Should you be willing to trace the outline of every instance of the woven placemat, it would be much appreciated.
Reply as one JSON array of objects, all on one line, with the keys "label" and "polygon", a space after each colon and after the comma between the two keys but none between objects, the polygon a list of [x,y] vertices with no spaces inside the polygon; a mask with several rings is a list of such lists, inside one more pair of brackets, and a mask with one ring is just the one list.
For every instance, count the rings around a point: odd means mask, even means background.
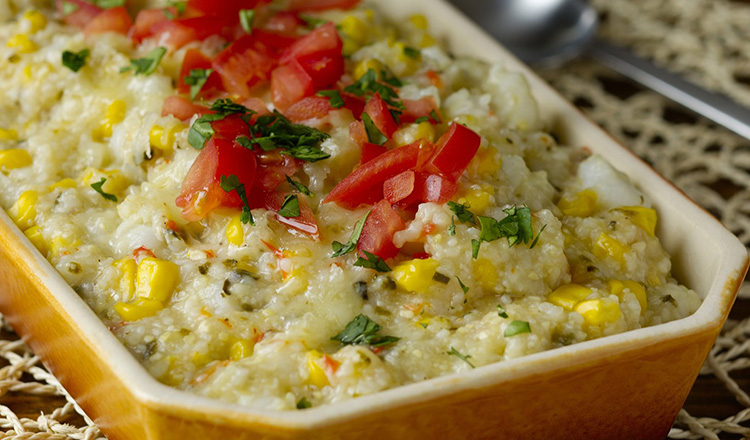
[{"label": "woven placemat", "polygon": [[[596,63],[583,59],[554,70],[540,72],[549,82],[600,124],[716,216],[746,244],[750,244],[750,142],[687,112],[654,93],[634,85]],[[730,96],[750,107],[750,3],[725,0],[595,0],[594,4],[603,16],[602,35],[611,41],[624,45],[703,86]],[[66,395],[58,382],[40,365],[39,360],[21,341],[14,340],[12,333],[0,331],[6,337],[0,338],[0,440],[92,440],[104,437],[85,415],[80,427],[61,423],[78,409],[71,399],[51,413],[41,415],[35,420],[19,417],[1,402],[8,393],[48,396]],[[701,375],[715,375],[745,409],[722,421],[682,411],[668,437],[675,439],[719,439],[722,433],[750,437],[750,428],[741,425],[750,419],[750,397],[730,376],[730,372],[750,367],[750,318],[740,321],[729,320],[703,368]],[[739,295],[750,299],[750,285],[746,282]],[[0,327],[5,325],[0,314]]]}]

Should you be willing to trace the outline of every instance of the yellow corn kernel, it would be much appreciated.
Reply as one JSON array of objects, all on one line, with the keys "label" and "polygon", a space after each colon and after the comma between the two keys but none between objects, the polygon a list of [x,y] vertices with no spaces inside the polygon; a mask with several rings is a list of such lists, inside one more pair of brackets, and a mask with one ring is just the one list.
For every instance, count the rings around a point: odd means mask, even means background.
[{"label": "yellow corn kernel", "polygon": [[309,380],[311,384],[319,388],[322,388],[330,384],[330,383],[323,367],[317,362],[322,358],[322,354],[316,350],[311,350],[306,354],[307,366],[309,373]]},{"label": "yellow corn kernel", "polygon": [[630,280],[615,280],[613,279],[608,281],[608,290],[610,293],[615,295],[622,300],[626,289],[636,296],[641,308],[641,313],[645,312],[648,307],[648,302],[646,292],[643,286],[638,282]]},{"label": "yellow corn kernel", "polygon": [[426,139],[434,143],[435,133],[435,129],[431,123],[425,121],[418,124],[410,124],[405,126],[394,132],[393,139],[397,146],[402,146],[410,144],[419,139]]},{"label": "yellow corn kernel", "polygon": [[492,193],[491,192],[491,187],[487,188],[480,189],[472,188],[474,189],[469,189],[463,197],[470,206],[472,211],[477,213],[481,213],[485,211],[490,205]]},{"label": "yellow corn kernel", "polygon": [[244,229],[242,224],[240,215],[235,215],[229,222],[226,228],[226,237],[228,242],[236,246],[241,246],[244,242]]},{"label": "yellow corn kernel", "polygon": [[10,216],[19,227],[24,230],[34,225],[37,214],[36,206],[38,202],[39,197],[36,191],[29,190],[22,193],[19,198],[10,209],[9,212]]},{"label": "yellow corn kernel", "polygon": [[238,361],[242,359],[250,356],[253,352],[253,345],[250,341],[244,340],[237,340],[230,348],[230,358],[234,361]]},{"label": "yellow corn kernel", "polygon": [[429,23],[426,17],[422,14],[415,14],[409,17],[409,21],[412,25],[418,29],[424,31],[429,29]]},{"label": "yellow corn kernel", "polygon": [[591,189],[585,189],[571,199],[565,198],[561,199],[558,206],[566,216],[585,217],[591,216],[595,212],[598,198],[596,192]]},{"label": "yellow corn kernel", "polygon": [[75,181],[73,179],[69,178],[65,178],[49,186],[49,191],[51,192],[57,189],[66,189],[75,188],[77,185]]},{"label": "yellow corn kernel", "polygon": [[175,143],[176,134],[187,128],[184,124],[178,123],[166,128],[160,125],[154,125],[150,132],[149,136],[151,145],[156,148],[163,151],[171,151]]},{"label": "yellow corn kernel", "polygon": [[46,257],[48,250],[46,242],[42,234],[40,226],[32,226],[23,232],[30,241],[39,251],[42,255]]},{"label": "yellow corn kernel", "polygon": [[28,65],[23,68],[22,74],[23,72],[23,78],[24,84],[29,84],[33,77],[32,65]]},{"label": "yellow corn kernel", "polygon": [[415,325],[416,327],[427,328],[429,325],[431,321],[431,318],[428,317],[424,317],[415,323]]},{"label": "yellow corn kernel", "polygon": [[342,54],[346,57],[350,57],[356,53],[361,47],[353,40],[343,35],[342,40],[343,44],[342,49]]},{"label": "yellow corn kernel", "polygon": [[101,188],[105,193],[118,195],[123,193],[130,185],[130,180],[118,170],[99,170],[92,168],[85,169],[80,178],[83,185],[88,186],[98,182],[103,178],[107,179]]},{"label": "yellow corn kernel", "polygon": [[629,251],[629,247],[618,240],[603,232],[599,237],[594,245],[593,252],[596,257],[603,260],[604,259],[610,257],[621,264],[625,264],[625,254]]},{"label": "yellow corn kernel", "polygon": [[29,23],[30,27],[30,32],[35,33],[46,28],[48,22],[46,16],[40,12],[32,9],[27,11],[23,14],[23,18]]},{"label": "yellow corn kernel", "polygon": [[162,303],[155,300],[144,298],[138,298],[132,303],[127,303],[119,302],[115,304],[114,309],[124,321],[135,321],[156,315],[163,307]]},{"label": "yellow corn kernel", "polygon": [[99,141],[112,136],[113,131],[113,127],[124,120],[126,112],[126,105],[124,101],[120,100],[114,100],[108,107],[106,111],[106,115],[100,127],[94,130],[92,137],[94,140]]},{"label": "yellow corn kernel", "polygon": [[364,22],[355,16],[351,15],[347,15],[341,22],[339,26],[342,32],[360,46],[365,44],[368,40],[369,28]]},{"label": "yellow corn kernel", "polygon": [[7,47],[16,49],[17,53],[25,54],[35,52],[38,48],[37,44],[30,39],[28,35],[24,34],[16,34],[10,38],[7,42]]},{"label": "yellow corn kernel", "polygon": [[0,140],[9,141],[14,141],[18,140],[18,134],[16,130],[12,129],[4,129],[0,128]]},{"label": "yellow corn kernel", "polygon": [[592,292],[590,288],[576,284],[566,284],[559,287],[549,294],[546,301],[559,306],[569,311],[573,310],[578,303],[586,299]]},{"label": "yellow corn kernel", "polygon": [[137,297],[146,298],[164,303],[168,302],[174,290],[179,282],[179,266],[172,262],[151,257],[141,260],[137,267]]},{"label": "yellow corn kernel", "polygon": [[469,169],[470,175],[475,176],[493,173],[502,167],[502,158],[499,152],[494,148],[482,148],[477,153],[474,159],[470,162]]},{"label": "yellow corn kernel", "polygon": [[604,324],[616,322],[621,317],[622,313],[618,303],[608,298],[597,299],[582,301],[575,307],[575,311],[581,314],[588,325],[597,326]]},{"label": "yellow corn kernel", "polygon": [[32,158],[28,151],[21,149],[9,149],[0,151],[0,167],[4,170],[9,170],[27,167],[32,164]]},{"label": "yellow corn kernel", "polygon": [[433,46],[437,43],[432,35],[425,33],[419,43],[419,47],[421,48],[425,48]]},{"label": "yellow corn kernel", "polygon": [[637,226],[644,230],[649,236],[653,237],[655,234],[655,229],[657,224],[658,218],[657,212],[653,209],[640,206],[626,206],[617,209],[622,212]]},{"label": "yellow corn kernel", "polygon": [[419,67],[421,60],[421,55],[414,58],[406,54],[405,50],[407,46],[402,42],[397,42],[394,46],[398,51],[397,59],[404,64],[404,74],[408,75],[414,73]]},{"label": "yellow corn kernel", "polygon": [[379,76],[381,71],[385,69],[384,65],[379,60],[370,58],[372,59],[366,59],[361,61],[355,66],[354,73],[355,78],[359,79],[367,73],[371,68]]},{"label": "yellow corn kernel", "polygon": [[65,236],[59,235],[52,238],[50,245],[50,251],[53,256],[58,256],[70,253],[69,249],[73,249],[81,245],[81,242],[77,238],[71,239]]},{"label": "yellow corn kernel", "polygon": [[117,268],[120,272],[119,286],[119,291],[123,293],[125,298],[130,299],[134,297],[136,289],[136,274],[137,268],[135,260],[131,258],[124,258],[114,262],[113,266]]},{"label": "yellow corn kernel", "polygon": [[436,133],[434,127],[429,121],[424,121],[417,124],[416,134],[415,139],[426,139],[430,141],[430,142],[434,142]]},{"label": "yellow corn kernel", "polygon": [[484,258],[479,259],[474,261],[473,266],[473,274],[475,278],[485,290],[491,290],[495,288],[497,284],[499,275],[497,267],[488,259]]},{"label": "yellow corn kernel", "polygon": [[433,259],[429,258],[427,259],[415,259],[403,262],[393,268],[392,275],[397,285],[410,292],[422,292],[427,290],[433,282],[433,277],[436,271],[439,266],[439,262]]}]

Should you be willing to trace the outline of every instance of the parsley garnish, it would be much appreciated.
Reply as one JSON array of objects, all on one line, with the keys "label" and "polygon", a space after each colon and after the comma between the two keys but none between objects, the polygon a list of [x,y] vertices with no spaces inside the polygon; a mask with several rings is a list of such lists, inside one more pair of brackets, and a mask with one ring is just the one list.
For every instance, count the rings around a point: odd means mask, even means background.
[{"label": "parsley garnish", "polygon": [[442,121],[442,120],[434,108],[433,110],[431,110],[429,115],[431,120],[435,122],[436,123],[441,123]]},{"label": "parsley garnish", "polygon": [[254,148],[252,141],[247,137],[245,136],[239,136],[235,138],[235,142],[239,145],[243,147],[252,151]]},{"label": "parsley garnish", "polygon": [[288,195],[283,202],[278,212],[279,215],[286,218],[293,218],[301,216],[298,197],[295,195]]},{"label": "parsley garnish", "polygon": [[456,276],[456,278],[464,294],[468,293],[470,289],[462,282],[458,276]]},{"label": "parsley garnish", "polygon": [[381,76],[380,74],[381,81],[387,84],[391,85],[395,87],[403,87],[403,82],[397,77],[387,69],[381,71]]},{"label": "parsley garnish", "polygon": [[415,48],[409,46],[405,46],[403,49],[403,53],[407,56],[414,59],[419,59],[421,56],[421,51]]},{"label": "parsley garnish", "polygon": [[473,259],[477,259],[479,252],[481,244],[482,243],[478,240],[474,239],[471,240],[472,250],[472,257]]},{"label": "parsley garnish", "polygon": [[103,9],[107,9],[124,6],[125,4],[125,0],[96,0],[94,3],[98,6]]},{"label": "parsley garnish", "polygon": [[374,123],[371,117],[367,113],[363,112],[362,115],[362,119],[369,142],[380,146],[384,145],[388,140],[386,136],[382,133]]},{"label": "parsley garnish", "polygon": [[303,20],[308,28],[313,29],[319,27],[319,26],[328,22],[327,20],[321,19],[313,16],[302,14],[301,13],[298,17]]},{"label": "parsley garnish", "polygon": [[302,410],[300,409],[305,409],[313,407],[312,406],[312,404],[306,397],[302,397],[296,404],[296,408]]},{"label": "parsley garnish", "polygon": [[370,95],[379,94],[382,99],[390,106],[400,110],[406,109],[403,104],[399,99],[398,93],[390,86],[380,81],[379,83],[377,73],[372,69],[368,69],[368,71],[356,82],[344,88],[344,91],[348,92],[360,97]]},{"label": "parsley garnish", "polygon": [[239,11],[239,15],[240,23],[244,31],[249,34],[252,34],[252,29],[255,16],[255,10],[243,9]]},{"label": "parsley garnish", "polygon": [[311,162],[327,159],[331,156],[320,149],[320,144],[331,136],[324,132],[301,124],[295,124],[277,111],[271,114],[260,116],[251,128],[251,132],[254,142],[258,143],[264,150],[280,148],[280,153],[299,159]]},{"label": "parsley garnish", "polygon": [[295,181],[292,179],[287,175],[285,175],[285,177],[290,186],[300,192],[308,196],[312,197],[313,193],[306,186],[300,182]]},{"label": "parsley garnish", "polygon": [[118,199],[115,195],[104,192],[102,188],[104,184],[105,184],[107,180],[106,178],[102,178],[99,182],[89,185],[105,199],[111,201],[116,202],[119,200]]},{"label": "parsley garnish", "polygon": [[514,320],[507,326],[504,332],[504,337],[511,337],[520,334],[526,333],[530,333],[531,331],[529,323],[525,321]]},{"label": "parsley garnish", "polygon": [[362,251],[366,258],[359,257],[354,264],[354,266],[362,267],[375,270],[378,272],[383,272],[383,273],[391,271],[391,268],[379,257],[373,254],[363,250]]},{"label": "parsley garnish", "polygon": [[155,71],[167,51],[166,47],[158,47],[147,53],[143,58],[135,59],[131,59],[130,65],[120,69],[120,73],[124,73],[133,70],[136,75],[142,74],[143,75],[150,75]]},{"label": "parsley garnish", "polygon": [[455,220],[455,216],[451,216],[451,224],[448,229],[448,235],[450,236],[454,236],[456,235]]},{"label": "parsley garnish", "polygon": [[62,12],[63,16],[67,16],[75,12],[79,9],[79,6],[74,3],[62,0]]},{"label": "parsley garnish", "polygon": [[322,90],[316,93],[316,96],[327,97],[332,108],[338,109],[344,107],[345,103],[339,91],[335,90]]},{"label": "parsley garnish", "polygon": [[423,116],[424,117],[420,117],[415,120],[415,123],[419,124],[420,123],[425,122],[429,122],[430,120],[430,118]]},{"label": "parsley garnish", "polygon": [[354,251],[361,235],[364,225],[370,214],[369,212],[365,216],[356,223],[348,242],[344,244],[337,241],[333,241],[332,244],[333,254],[330,254],[332,258],[338,257],[349,253]]},{"label": "parsley garnish", "polygon": [[235,103],[231,99],[225,98],[227,99],[220,99],[216,101],[212,104],[210,108],[211,110],[224,115],[237,114],[254,114],[255,112],[240,104]]},{"label": "parsley garnish", "polygon": [[62,54],[62,64],[69,69],[74,72],[78,72],[86,63],[86,59],[90,56],[90,49],[84,49],[78,52],[64,51]]},{"label": "parsley garnish", "polygon": [[451,350],[446,353],[457,357],[466,363],[472,368],[476,368],[475,365],[468,360],[471,356],[469,355],[465,355],[459,352],[453,347],[451,345],[450,349]]},{"label": "parsley garnish", "polygon": [[520,207],[513,207],[502,210],[508,215],[500,221],[493,219],[495,218],[481,216],[477,217],[481,227],[480,240],[488,242],[496,240],[503,237],[507,237],[510,247],[520,242],[525,244],[531,242],[534,236],[534,232],[532,226],[532,217],[530,209],[525,206]]},{"label": "parsley garnish", "polygon": [[390,336],[382,336],[376,334],[381,330],[381,326],[376,323],[364,314],[360,314],[349,323],[342,332],[331,338],[331,340],[337,340],[346,345],[354,345],[365,344],[374,347],[378,347],[388,345],[396,342],[401,338]]},{"label": "parsley garnish", "polygon": [[[215,134],[211,122],[219,121],[231,114],[253,114],[253,111],[239,104],[237,104],[228,99],[219,99],[213,103],[210,109],[216,113],[210,114],[206,114],[195,120],[188,133],[188,141],[193,148],[198,149],[203,149],[206,141],[210,139]],[[247,147],[244,143],[240,145]]]},{"label": "parsley garnish", "polygon": [[447,204],[449,208],[456,216],[460,222],[473,224],[476,225],[476,217],[469,209],[470,206],[467,204],[460,204],[453,202],[448,202]]},{"label": "parsley garnish", "polygon": [[188,75],[183,78],[186,84],[191,86],[190,89],[190,96],[191,100],[195,100],[195,99],[202,89],[206,83],[213,71],[212,69],[191,69]]},{"label": "parsley garnish", "polygon": [[502,305],[498,304],[497,307],[498,311],[498,315],[503,318],[508,318],[508,315],[506,311]]},{"label": "parsley garnish", "polygon": [[236,191],[243,204],[242,213],[240,219],[243,224],[249,223],[254,226],[255,224],[249,205],[244,184],[239,182],[239,178],[235,175],[223,176],[220,177],[220,187],[226,192]]}]

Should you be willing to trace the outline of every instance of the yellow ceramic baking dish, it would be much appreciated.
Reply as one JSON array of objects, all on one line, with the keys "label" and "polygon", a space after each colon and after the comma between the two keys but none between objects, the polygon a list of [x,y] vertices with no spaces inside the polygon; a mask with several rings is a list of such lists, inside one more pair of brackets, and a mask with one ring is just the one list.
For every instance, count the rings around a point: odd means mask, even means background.
[{"label": "yellow ceramic baking dish", "polygon": [[549,127],[564,143],[588,148],[605,156],[616,168],[629,175],[652,200],[660,217],[659,234],[666,249],[673,255],[675,277],[699,293],[704,303],[694,315],[684,319],[482,367],[465,373],[437,378],[340,403],[301,411],[278,412],[253,410],[196,396],[163,385],[152,378],[10,221],[4,213],[0,213],[0,308],[16,329],[111,440],[268,439],[401,438],[450,439],[661,439],[667,434],[729,312],[748,267],[747,249],[712,217],[592,123],[542,81],[453,8],[439,0],[380,0],[376,5],[395,21],[419,11],[429,17],[434,31],[454,53],[495,61],[502,59],[510,69],[525,72]]}]

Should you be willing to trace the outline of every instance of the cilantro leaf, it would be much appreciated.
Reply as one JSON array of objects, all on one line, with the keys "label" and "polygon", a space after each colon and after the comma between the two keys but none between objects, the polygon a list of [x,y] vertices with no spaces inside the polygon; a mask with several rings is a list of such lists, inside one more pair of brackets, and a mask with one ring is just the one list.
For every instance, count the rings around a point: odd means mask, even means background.
[{"label": "cilantro leaf", "polygon": [[476,260],[478,257],[479,252],[481,244],[480,240],[472,239],[471,243],[472,247],[472,258]]},{"label": "cilantro leaf", "polygon": [[107,180],[106,178],[102,178],[99,182],[89,185],[105,199],[110,201],[117,202],[118,198],[115,195],[104,192],[102,188],[104,184],[105,184]]},{"label": "cilantro leaf", "polygon": [[244,106],[240,104],[238,104],[227,98],[222,99],[218,99],[211,105],[210,110],[223,115],[227,116],[231,114],[239,114],[243,115],[248,114],[254,114],[255,112]]},{"label": "cilantro leaf", "polygon": [[365,344],[374,347],[378,347],[388,345],[396,342],[401,338],[389,336],[383,336],[376,334],[381,330],[381,326],[376,323],[364,314],[360,314],[350,322],[347,325],[343,331],[330,339],[339,341],[345,345],[358,345]]},{"label": "cilantro leaf", "polygon": [[383,273],[391,271],[391,268],[379,257],[366,251],[362,250],[366,258],[359,257],[354,264],[354,266],[362,267],[375,270],[378,272],[383,272]]},{"label": "cilantro leaf", "polygon": [[288,195],[283,202],[278,212],[279,215],[286,218],[290,218],[299,217],[301,214],[299,206],[299,201],[297,195]]},{"label": "cilantro leaf", "polygon": [[529,247],[531,249],[533,249],[538,243],[540,237],[543,231],[546,229],[547,225],[548,224],[544,224],[540,229],[533,241]]},{"label": "cilantro leaf", "polygon": [[131,59],[130,65],[120,69],[120,73],[124,73],[133,70],[136,75],[142,74],[148,76],[154,72],[167,52],[166,47],[158,47],[147,53],[143,58],[135,59]]},{"label": "cilantro leaf", "polygon": [[467,204],[460,204],[453,202],[448,202],[447,204],[449,208],[456,216],[460,222],[473,224],[475,225],[477,224],[476,217],[469,209],[470,206]]},{"label": "cilantro leaf", "polygon": [[345,103],[339,91],[335,90],[322,90],[316,93],[316,96],[327,97],[332,108],[338,109],[344,107]]},{"label": "cilantro leaf", "polygon": [[304,14],[300,14],[298,17],[303,20],[308,28],[314,29],[328,22],[328,20],[323,19],[316,17]]},{"label": "cilantro leaf", "polygon": [[439,115],[435,109],[434,109],[429,112],[430,119],[436,123],[442,123],[442,119]]},{"label": "cilantro leaf", "polygon": [[387,69],[381,71],[380,78],[381,76],[381,81],[387,84],[391,85],[395,87],[401,87],[404,85],[402,81]]},{"label": "cilantro leaf", "polygon": [[415,120],[415,123],[419,124],[420,123],[425,122],[429,122],[430,120],[430,118],[423,116],[424,117],[420,117]]},{"label": "cilantro leaf", "polygon": [[497,307],[498,311],[498,315],[503,318],[508,318],[508,315],[506,311],[502,305],[498,304]]},{"label": "cilantro leaf", "polygon": [[421,56],[421,51],[418,49],[408,46],[404,46],[403,51],[404,55],[413,59],[419,59]]},{"label": "cilantro leaf", "polygon": [[294,124],[278,111],[271,114],[260,116],[251,128],[251,134],[255,142],[265,150],[280,148],[282,154],[306,161],[313,162],[329,158],[330,154],[326,153],[320,148],[320,144],[331,136],[326,133],[301,124]]},{"label": "cilantro leaf", "polygon": [[371,117],[366,112],[362,112],[362,119],[369,142],[381,146],[385,144],[388,139],[378,128],[374,123]]},{"label": "cilantro leaf", "polygon": [[239,136],[235,138],[235,142],[239,145],[245,148],[250,150],[254,150],[253,142],[247,137],[243,135],[244,136]]},{"label": "cilantro leaf", "polygon": [[366,221],[370,214],[369,211],[365,216],[356,223],[348,242],[344,244],[334,240],[332,243],[333,254],[331,254],[332,259],[352,252],[355,250]]},{"label": "cilantro leaf", "polygon": [[86,63],[86,59],[90,56],[90,49],[84,49],[78,52],[64,51],[62,54],[62,64],[69,69],[74,72],[78,72]]},{"label": "cilantro leaf", "polygon": [[301,410],[302,409],[312,408],[312,404],[306,397],[302,397],[296,404],[296,408]]},{"label": "cilantro leaf", "polygon": [[530,333],[531,331],[529,323],[525,321],[514,320],[507,326],[504,332],[504,337],[511,337],[520,334],[526,333]]},{"label": "cilantro leaf", "polygon": [[455,216],[451,216],[451,224],[449,227],[447,232],[449,236],[454,236],[456,235],[455,220]]},{"label": "cilantro leaf", "polygon": [[243,9],[239,11],[239,18],[241,26],[247,34],[252,34],[253,23],[255,16],[255,11],[248,9]]},{"label": "cilantro leaf", "polygon": [[117,7],[120,7],[125,5],[125,0],[96,0],[94,3],[99,7],[103,9],[109,9]]},{"label": "cilantro leaf", "polygon": [[477,216],[481,227],[480,238],[481,241],[490,242],[506,236],[511,247],[520,242],[526,244],[533,241],[532,245],[536,244],[537,240],[534,240],[534,232],[532,226],[532,217],[530,209],[525,206],[520,207],[511,207],[503,210],[506,215],[506,217],[499,221],[489,217]]},{"label": "cilantro leaf", "polygon": [[190,96],[191,100],[195,100],[195,99],[202,89],[213,72],[213,69],[191,69],[188,75],[184,77],[185,84],[190,85]]},{"label": "cilantro leaf", "polygon": [[447,354],[452,355],[457,357],[466,363],[472,368],[476,368],[474,364],[468,360],[471,356],[469,355],[465,355],[459,352],[453,347],[451,346],[449,352],[446,352]]},{"label": "cilantro leaf", "polygon": [[310,189],[300,182],[295,181],[292,179],[287,175],[285,175],[285,177],[290,186],[298,191],[308,196],[312,197],[313,193],[309,190]]},{"label": "cilantro leaf", "polygon": [[[188,141],[193,148],[200,150],[204,148],[205,144],[214,134],[214,130],[211,123],[222,119],[231,114],[254,114],[254,112],[244,106],[235,103],[229,99],[219,99],[212,104],[210,109],[216,113],[210,114],[206,114],[195,120],[188,133]],[[240,145],[247,147],[244,143]]]},{"label": "cilantro leaf", "polygon": [[[344,88],[344,91],[348,92],[360,97],[365,96],[370,96],[378,93],[382,99],[390,106],[398,110],[404,110],[405,108],[398,95],[395,89],[389,85],[383,82],[379,82],[377,73],[372,69],[368,69],[368,71],[354,83]],[[388,79],[392,82],[392,77]],[[397,111],[396,114],[401,113]]]},{"label": "cilantro leaf", "polygon": [[465,285],[457,275],[456,278],[461,288],[464,293],[465,294],[469,292],[470,288]]},{"label": "cilantro leaf", "polygon": [[243,204],[242,213],[240,219],[243,224],[251,223],[251,225],[255,225],[254,219],[251,212],[246,193],[244,184],[240,183],[238,177],[234,174],[227,176],[222,175],[220,178],[220,187],[226,192],[236,191]]}]

